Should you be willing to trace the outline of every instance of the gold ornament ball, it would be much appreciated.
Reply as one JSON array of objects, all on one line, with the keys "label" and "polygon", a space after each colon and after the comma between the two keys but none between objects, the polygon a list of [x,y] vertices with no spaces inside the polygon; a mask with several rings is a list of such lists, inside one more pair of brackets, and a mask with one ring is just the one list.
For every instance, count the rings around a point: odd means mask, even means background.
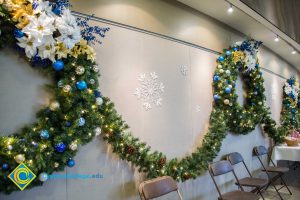
[{"label": "gold ornament ball", "polygon": [[51,102],[49,107],[50,109],[50,110],[54,111],[58,109],[60,106],[60,104],[56,101],[52,101],[54,102]]},{"label": "gold ornament ball", "polygon": [[73,151],[77,150],[78,146],[77,141],[73,141],[69,146],[69,148]]},{"label": "gold ornament ball", "polygon": [[25,161],[25,156],[23,154],[19,154],[17,155],[16,155],[14,159],[15,159],[15,161],[19,164]]},{"label": "gold ornament ball", "polygon": [[76,69],[76,74],[80,75],[84,74],[85,70],[83,66],[78,66]]},{"label": "gold ornament ball", "polygon": [[224,102],[224,104],[228,105],[230,103],[228,99],[225,99]]},{"label": "gold ornament ball", "polygon": [[55,162],[54,165],[55,168],[58,168],[59,167],[59,163],[57,162]]},{"label": "gold ornament ball", "polygon": [[71,86],[70,85],[66,85],[63,87],[63,91],[67,93],[71,91]]}]

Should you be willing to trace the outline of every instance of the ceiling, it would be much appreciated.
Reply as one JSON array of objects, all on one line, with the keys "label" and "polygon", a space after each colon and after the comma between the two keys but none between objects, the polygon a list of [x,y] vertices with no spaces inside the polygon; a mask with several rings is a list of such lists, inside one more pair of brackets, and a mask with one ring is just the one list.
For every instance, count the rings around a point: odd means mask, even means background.
[{"label": "ceiling", "polygon": [[300,43],[300,0],[240,0],[261,15],[284,32],[293,39],[297,42]]},{"label": "ceiling", "polygon": [[[264,45],[296,68],[300,72],[300,44],[296,42],[294,38],[286,33],[278,27],[265,18],[260,14],[241,1],[239,0],[176,0],[189,6],[218,20],[238,31],[257,40],[263,41]],[[235,11],[229,15],[227,11],[231,3]],[[249,2],[262,1],[278,1],[276,0],[244,0]],[[280,39],[278,43],[273,41],[277,34]],[[293,49],[296,49],[298,53],[296,54],[292,54]],[[290,1],[300,1],[298,0],[287,0]],[[280,1],[287,1],[285,0],[277,0]],[[258,4],[256,7],[260,7]]]}]

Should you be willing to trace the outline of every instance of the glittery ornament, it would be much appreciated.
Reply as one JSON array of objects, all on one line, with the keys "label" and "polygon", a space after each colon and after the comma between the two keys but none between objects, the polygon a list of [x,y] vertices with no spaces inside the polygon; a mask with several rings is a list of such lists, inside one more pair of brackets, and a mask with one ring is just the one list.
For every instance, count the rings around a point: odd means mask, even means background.
[{"label": "glittery ornament", "polygon": [[78,66],[76,69],[76,74],[79,75],[80,75],[84,74],[85,70],[86,69],[82,66]]}]

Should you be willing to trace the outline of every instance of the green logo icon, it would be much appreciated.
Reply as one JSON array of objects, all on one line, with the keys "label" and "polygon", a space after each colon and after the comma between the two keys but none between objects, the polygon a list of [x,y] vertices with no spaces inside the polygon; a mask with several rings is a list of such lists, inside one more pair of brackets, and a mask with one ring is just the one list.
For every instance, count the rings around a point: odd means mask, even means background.
[{"label": "green logo icon", "polygon": [[10,179],[21,189],[19,190],[24,190],[36,177],[36,175],[24,164],[22,163],[14,169],[8,177]]}]

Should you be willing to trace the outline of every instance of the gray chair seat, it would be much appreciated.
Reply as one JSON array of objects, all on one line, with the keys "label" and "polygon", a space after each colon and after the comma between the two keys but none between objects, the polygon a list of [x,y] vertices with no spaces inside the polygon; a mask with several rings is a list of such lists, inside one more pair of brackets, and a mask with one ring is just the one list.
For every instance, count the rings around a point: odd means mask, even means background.
[{"label": "gray chair seat", "polygon": [[285,173],[289,171],[289,168],[285,167],[266,167],[266,170],[263,169],[263,171],[273,172],[280,173]]},{"label": "gray chair seat", "polygon": [[259,195],[252,193],[241,191],[236,190],[238,191],[227,192],[229,193],[222,194],[222,200],[257,200],[261,197]]},{"label": "gray chair seat", "polygon": [[253,187],[257,187],[261,188],[267,185],[268,185],[268,180],[264,179],[256,178],[248,177],[244,177],[246,178],[240,179],[239,180],[240,185],[244,186]]}]

